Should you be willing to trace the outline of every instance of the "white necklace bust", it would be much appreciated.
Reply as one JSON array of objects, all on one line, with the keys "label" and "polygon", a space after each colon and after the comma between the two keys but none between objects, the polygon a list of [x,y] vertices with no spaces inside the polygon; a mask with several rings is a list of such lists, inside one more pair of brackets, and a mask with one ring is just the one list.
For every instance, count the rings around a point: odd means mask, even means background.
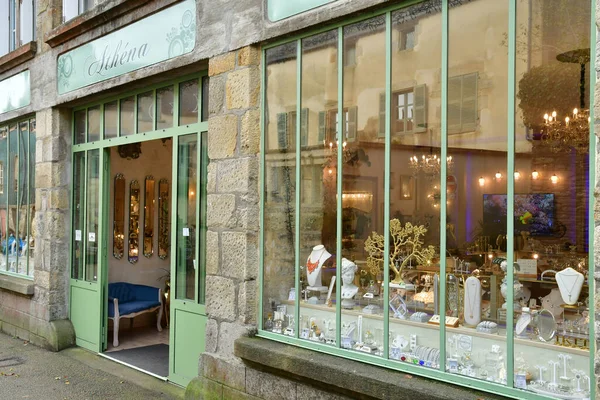
[{"label": "white necklace bust", "polygon": [[342,286],[341,290],[342,306],[344,308],[352,308],[356,305],[353,299],[357,293],[359,288],[354,283],[354,279],[357,268],[356,264],[349,260],[343,257],[341,264],[342,264]]},{"label": "white necklace bust", "polygon": [[328,289],[322,285],[322,280],[321,273],[323,264],[332,256],[326,249],[324,245],[320,244],[321,245],[314,246],[307,260],[307,277],[309,289],[316,290],[322,290],[323,288]]},{"label": "white necklace bust", "polygon": [[568,267],[555,275],[562,299],[566,304],[573,305],[577,303],[585,279],[583,275],[572,268]]}]

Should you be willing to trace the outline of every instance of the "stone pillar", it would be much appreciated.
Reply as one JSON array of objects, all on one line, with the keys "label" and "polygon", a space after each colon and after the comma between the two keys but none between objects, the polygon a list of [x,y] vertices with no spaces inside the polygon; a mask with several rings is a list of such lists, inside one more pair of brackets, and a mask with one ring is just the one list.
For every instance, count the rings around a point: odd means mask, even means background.
[{"label": "stone pillar", "polygon": [[206,352],[201,356],[199,373],[201,377],[190,384],[188,390],[193,396],[226,391],[233,391],[228,396],[233,399],[245,390],[246,378],[245,367],[233,354],[233,343],[239,336],[252,334],[256,330],[259,256],[258,242],[259,228],[259,165],[260,119],[260,50],[256,47],[247,47],[210,59],[209,64],[210,87],[209,92],[209,110],[208,153],[209,157],[207,199],[207,249],[206,306],[208,317],[206,332]]},{"label": "stone pillar", "polygon": [[33,229],[36,233],[35,240],[35,251],[34,294],[31,304],[32,313],[30,327],[31,335],[40,335],[41,345],[57,351],[74,343],[74,331],[68,317],[68,309],[70,250],[70,203],[69,199],[71,175],[70,161],[71,123],[70,112],[53,109],[47,109],[37,113],[36,118],[37,125],[36,134],[36,165],[35,185],[36,209]]}]

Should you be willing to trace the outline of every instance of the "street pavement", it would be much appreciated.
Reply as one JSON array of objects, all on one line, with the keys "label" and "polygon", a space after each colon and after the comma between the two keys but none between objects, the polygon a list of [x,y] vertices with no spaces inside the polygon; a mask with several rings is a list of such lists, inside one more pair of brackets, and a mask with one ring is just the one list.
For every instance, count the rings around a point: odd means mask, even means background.
[{"label": "street pavement", "polygon": [[0,333],[0,400],[26,399],[39,400],[128,399],[182,399],[184,394],[183,389],[112,361],[80,348],[72,348],[56,353],[42,349],[22,340]]}]

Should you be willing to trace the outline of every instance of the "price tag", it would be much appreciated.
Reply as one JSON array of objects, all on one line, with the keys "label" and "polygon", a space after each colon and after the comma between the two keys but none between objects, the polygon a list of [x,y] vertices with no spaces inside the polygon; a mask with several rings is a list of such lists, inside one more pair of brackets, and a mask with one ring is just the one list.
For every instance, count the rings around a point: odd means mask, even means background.
[{"label": "price tag", "polygon": [[189,237],[190,235],[189,228],[185,227],[187,228],[183,228],[183,236],[185,237]]},{"label": "price tag", "polygon": [[521,269],[516,272],[518,276],[534,278],[538,277],[537,276],[537,260],[533,259],[517,259],[517,263]]},{"label": "price tag", "polygon": [[374,297],[373,293],[365,293],[363,297],[364,298],[373,299]]},{"label": "price tag", "polygon": [[94,232],[89,232],[88,235],[88,241],[91,242],[95,242],[96,240],[96,236]]},{"label": "price tag", "polygon": [[76,230],[75,233],[75,240],[77,241],[81,241],[82,239],[82,231],[80,230]]}]

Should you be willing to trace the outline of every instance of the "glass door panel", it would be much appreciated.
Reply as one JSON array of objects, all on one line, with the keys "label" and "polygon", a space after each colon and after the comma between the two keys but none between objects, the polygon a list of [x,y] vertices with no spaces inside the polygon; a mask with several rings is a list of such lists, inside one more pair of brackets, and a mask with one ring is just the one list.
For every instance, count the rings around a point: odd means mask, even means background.
[{"label": "glass door panel", "polygon": [[86,259],[87,263],[86,274],[86,281],[97,281],[98,261],[98,250],[97,239],[99,211],[99,183],[100,150],[92,150],[88,152],[87,187],[87,235],[83,240],[87,242],[86,253]]},{"label": "glass door panel", "polygon": [[194,300],[196,296],[196,269],[197,261],[195,244],[196,240],[197,185],[198,165],[198,138],[197,133],[180,137],[178,149],[178,186],[177,209],[177,227],[178,249],[176,259],[176,298]]}]

